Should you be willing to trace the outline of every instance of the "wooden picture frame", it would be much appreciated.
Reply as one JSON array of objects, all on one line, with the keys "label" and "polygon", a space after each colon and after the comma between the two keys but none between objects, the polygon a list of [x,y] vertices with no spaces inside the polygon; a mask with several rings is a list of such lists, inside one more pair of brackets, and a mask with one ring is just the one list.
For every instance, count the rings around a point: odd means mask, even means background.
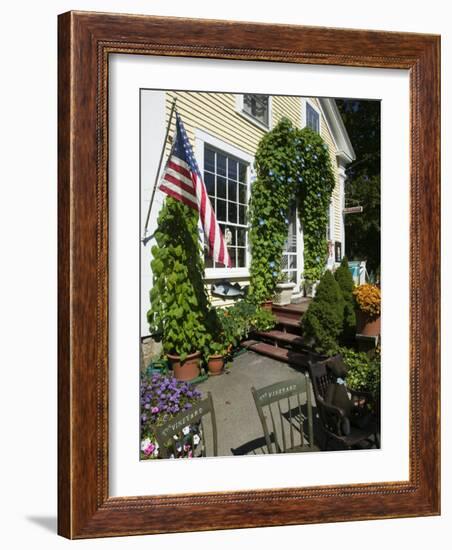
[{"label": "wooden picture frame", "polygon": [[[311,523],[399,517],[437,515],[440,511],[440,274],[440,119],[440,37],[431,35],[322,28],[80,12],[70,12],[59,16],[58,191],[59,224],[58,265],[59,314],[58,319],[58,395],[59,405],[58,533],[69,538],[78,538]],[[108,294],[108,61],[111,53],[252,60],[340,66],[408,69],[410,74],[411,141],[410,230],[410,442],[408,481],[279,489],[139,497],[110,497],[108,490]]]}]

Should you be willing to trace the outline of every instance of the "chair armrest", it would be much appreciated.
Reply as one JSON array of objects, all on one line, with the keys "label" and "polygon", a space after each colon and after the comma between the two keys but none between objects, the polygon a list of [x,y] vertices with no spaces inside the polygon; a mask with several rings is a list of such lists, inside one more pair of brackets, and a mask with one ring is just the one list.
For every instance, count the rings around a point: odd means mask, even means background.
[{"label": "chair armrest", "polygon": [[326,428],[333,432],[337,435],[348,435],[344,432],[349,428],[349,420],[344,410],[336,406],[331,404],[327,404],[323,399],[319,398],[317,403],[319,407],[323,409],[325,419]]}]

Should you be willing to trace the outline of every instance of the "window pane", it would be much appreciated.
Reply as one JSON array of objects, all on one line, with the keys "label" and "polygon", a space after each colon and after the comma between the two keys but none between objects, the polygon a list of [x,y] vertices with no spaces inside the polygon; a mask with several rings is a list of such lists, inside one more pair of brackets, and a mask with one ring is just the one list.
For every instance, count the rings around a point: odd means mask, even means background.
[{"label": "window pane", "polygon": [[224,176],[226,176],[226,156],[220,153],[217,153],[217,174]]},{"label": "window pane", "polygon": [[245,208],[247,207],[240,205],[239,206],[239,219],[238,223],[242,225],[245,225],[246,221]]},{"label": "window pane", "polygon": [[296,269],[297,267],[297,259],[296,255],[291,255],[289,259],[289,267],[292,269]]},{"label": "window pane", "polygon": [[221,227],[223,234],[224,235],[226,244],[228,247],[237,245],[236,244],[236,231],[235,227],[231,226],[226,226],[228,227]]},{"label": "window pane", "polygon": [[308,103],[306,105],[306,120],[307,126],[313,130],[318,133],[319,131],[319,115],[317,111]]},{"label": "window pane", "polygon": [[216,204],[216,216],[218,221],[226,221],[226,201],[217,199]]},{"label": "window pane", "polygon": [[245,248],[238,248],[237,251],[237,267],[246,267],[246,259],[245,261],[246,256],[245,252]]},{"label": "window pane", "polygon": [[238,204],[229,202],[228,205],[228,214],[229,222],[233,223],[237,223],[237,205]]},{"label": "window pane", "polygon": [[205,147],[204,158],[204,166],[205,170],[207,170],[213,172],[215,171],[215,152],[212,150]]},{"label": "window pane", "polygon": [[205,251],[205,268],[212,268],[213,266],[213,260],[209,254],[208,251]]},{"label": "window pane", "polygon": [[239,181],[246,183],[247,171],[247,165],[243,164],[244,163],[239,163]]},{"label": "window pane", "polygon": [[237,185],[236,181],[228,180],[228,200],[230,201],[237,202]]},{"label": "window pane", "polygon": [[247,199],[246,201],[247,195],[247,190],[246,185],[239,184],[239,202],[245,204],[247,203]]},{"label": "window pane", "polygon": [[217,176],[217,190],[216,190],[218,198],[222,198],[226,199],[226,181],[225,177]]},{"label": "window pane", "polygon": [[237,168],[238,162],[234,159],[228,158],[228,178],[232,179],[237,180]]},{"label": "window pane", "polygon": [[243,110],[257,120],[261,122],[266,125],[268,125],[268,108],[269,96],[265,95],[249,94],[244,94],[243,99]]},{"label": "window pane", "polygon": [[204,175],[204,182],[206,186],[207,192],[210,196],[214,197],[215,195],[215,179],[214,175],[209,173],[210,172],[205,172]]},{"label": "window pane", "polygon": [[246,246],[246,230],[244,229],[238,229],[237,232],[237,242],[238,246]]}]

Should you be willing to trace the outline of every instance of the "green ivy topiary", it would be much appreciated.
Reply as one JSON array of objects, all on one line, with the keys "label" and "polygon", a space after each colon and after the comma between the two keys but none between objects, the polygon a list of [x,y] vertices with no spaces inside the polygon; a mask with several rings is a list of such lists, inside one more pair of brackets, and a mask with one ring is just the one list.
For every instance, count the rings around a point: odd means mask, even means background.
[{"label": "green ivy topiary", "polygon": [[324,274],[317,288],[316,294],[309,306],[301,321],[302,333],[306,338],[311,340],[312,346],[316,352],[328,355],[334,355],[338,347],[338,339],[342,332],[344,305],[344,300],[339,286],[331,272],[328,269]]},{"label": "green ivy topiary", "polygon": [[298,129],[285,117],[276,126],[261,139],[257,150],[255,160],[257,176],[252,188],[250,201],[249,216],[251,225],[250,240],[252,259],[250,269],[250,298],[258,304],[272,297],[280,272],[283,247],[286,240],[289,220],[288,213],[291,205],[297,204],[304,234],[304,275],[306,280],[312,282],[319,279],[324,269],[327,253],[326,229],[328,218],[328,209],[335,183],[328,150],[320,135],[308,128]]},{"label": "green ivy topiary", "polygon": [[355,303],[353,295],[353,291],[354,285],[353,278],[348,266],[348,259],[344,256],[339,267],[338,268],[335,273],[335,278],[339,285],[344,299],[344,311],[343,320],[342,341],[349,341],[353,339],[356,333],[356,324]]},{"label": "green ivy topiary", "polygon": [[164,353],[180,355],[182,362],[188,354],[206,349],[218,330],[216,326],[217,321],[215,312],[210,306],[203,281],[204,263],[198,236],[198,216],[194,210],[168,196],[158,216],[158,226],[155,234],[156,244],[152,249],[153,258],[151,265],[153,276],[153,287],[150,292],[151,307],[147,315],[150,331],[156,338],[162,340]]}]

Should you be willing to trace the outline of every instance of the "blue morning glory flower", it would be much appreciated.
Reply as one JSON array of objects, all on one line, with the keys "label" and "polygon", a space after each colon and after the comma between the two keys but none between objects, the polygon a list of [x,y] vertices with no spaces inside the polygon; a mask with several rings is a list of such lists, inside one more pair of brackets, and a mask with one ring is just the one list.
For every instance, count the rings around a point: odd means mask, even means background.
[{"label": "blue morning glory flower", "polygon": [[259,226],[263,226],[265,224],[265,220],[261,219],[259,219],[258,224],[259,222]]},{"label": "blue morning glory flower", "polygon": [[271,268],[275,267],[275,263],[274,261],[271,261],[270,260],[269,265]]}]

